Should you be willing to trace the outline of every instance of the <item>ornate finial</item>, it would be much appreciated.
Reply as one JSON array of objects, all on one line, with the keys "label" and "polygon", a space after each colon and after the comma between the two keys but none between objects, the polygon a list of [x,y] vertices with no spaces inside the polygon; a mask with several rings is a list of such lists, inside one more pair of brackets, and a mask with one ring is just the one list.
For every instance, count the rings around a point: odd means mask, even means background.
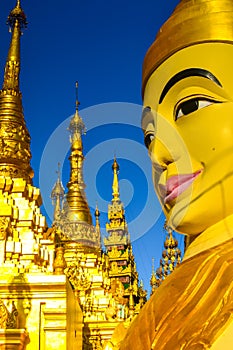
[{"label": "ornate finial", "polygon": [[57,197],[62,197],[63,199],[64,195],[64,188],[62,184],[61,178],[60,167],[60,163],[58,163],[58,170],[56,171],[57,175],[57,180],[52,190],[51,194],[51,198],[55,200],[56,200]]},{"label": "ornate finial", "polygon": [[11,11],[7,22],[12,30],[12,36],[5,67],[4,81],[2,89],[0,92],[0,176],[8,176],[12,178],[22,178],[30,184],[33,177],[33,172],[30,165],[31,154],[30,149],[30,136],[26,127],[23,114],[23,110],[19,85],[20,63],[20,45],[21,29],[27,26],[26,17],[18,1],[15,8]]},{"label": "ornate finial", "polygon": [[62,203],[64,196],[65,191],[61,181],[60,168],[60,163],[58,163],[58,169],[56,172],[58,176],[57,180],[52,190],[51,195],[52,201],[55,208],[54,209],[54,222],[59,219],[59,218],[61,211]]},{"label": "ornate finial", "polygon": [[20,42],[21,30],[27,27],[26,15],[24,13],[20,5],[20,1],[17,1],[16,7],[11,11],[8,17],[7,22],[9,26],[12,33],[12,38],[8,54],[4,78],[3,90],[13,90],[19,94],[19,83],[20,61]]},{"label": "ornate finial", "polygon": [[152,272],[151,276],[150,283],[152,289],[151,290],[151,296],[154,293],[157,283],[155,272],[154,265],[154,258],[152,258]]},{"label": "ornate finial", "polygon": [[96,220],[96,228],[99,233],[100,233],[100,221],[99,223],[100,212],[96,203],[95,215],[94,213]]},{"label": "ornate finial", "polygon": [[58,162],[58,170],[56,172],[58,175],[58,179],[60,180],[61,171],[60,170],[60,162]]},{"label": "ornate finial", "polygon": [[119,166],[117,162],[116,157],[114,157],[114,161],[112,166],[113,172],[113,183],[112,187],[113,193],[112,192],[113,197],[113,201],[118,201],[120,200],[119,195],[119,184],[118,180]]},{"label": "ornate finial", "polygon": [[80,103],[79,104],[78,97],[78,82],[76,82],[76,110],[74,115],[70,122],[68,129],[70,132],[70,140],[73,147],[77,147],[81,149],[82,149],[82,146],[81,137],[86,131],[85,125],[83,122],[83,121],[78,112],[78,107]]},{"label": "ornate finial", "polygon": [[21,7],[20,2],[20,0],[17,0],[16,6],[15,7],[10,13],[7,20],[7,24],[9,25],[11,31],[13,29],[16,23],[16,20],[19,24],[20,30],[23,30],[21,29],[26,28],[28,23],[27,22],[26,16],[24,12]]},{"label": "ornate finial", "polygon": [[117,162],[116,157],[114,157],[114,161],[112,166],[113,174],[112,194],[113,196],[111,203],[108,207],[108,218],[110,221],[110,223],[107,223],[106,226],[107,231],[121,227],[124,231],[124,235],[128,245],[130,240],[130,236],[127,229],[127,224],[125,219],[125,215],[124,206],[120,199],[119,190],[118,174],[119,170],[119,166]]},{"label": "ornate finial", "polygon": [[[67,185],[68,189],[66,206],[66,210],[73,219],[77,221],[83,221],[92,224],[92,220],[89,207],[88,206],[85,193],[85,186],[83,178],[83,164],[84,158],[82,150],[82,135],[85,130],[85,126],[83,122],[81,117],[79,115],[77,107],[75,114],[72,118],[68,129],[71,134],[71,153],[69,158],[71,167],[70,174],[70,179]],[[77,104],[77,95],[76,98],[76,106]],[[77,88],[77,82],[76,85]]]},{"label": "ornate finial", "polygon": [[100,212],[96,203],[95,215],[96,223],[96,232],[98,236],[99,246],[100,248],[101,246],[101,235],[100,224],[99,220],[100,214]]},{"label": "ornate finial", "polygon": [[97,221],[98,220],[99,220],[100,213],[98,207],[96,203],[95,216]]},{"label": "ornate finial", "polygon": [[79,108],[80,102],[78,100],[78,83],[76,80],[76,111],[78,111],[78,106]]}]

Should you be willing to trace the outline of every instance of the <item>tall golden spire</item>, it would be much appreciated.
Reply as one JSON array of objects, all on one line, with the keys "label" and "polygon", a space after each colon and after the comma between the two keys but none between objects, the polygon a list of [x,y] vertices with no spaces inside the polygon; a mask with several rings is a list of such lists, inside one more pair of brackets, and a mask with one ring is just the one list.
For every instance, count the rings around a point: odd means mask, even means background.
[{"label": "tall golden spire", "polygon": [[66,196],[67,204],[67,208],[66,206],[67,213],[70,219],[78,221],[83,221],[92,224],[92,220],[89,207],[88,206],[85,194],[85,186],[83,178],[83,162],[84,160],[82,142],[82,136],[85,131],[85,126],[82,119],[79,114],[78,109],[79,104],[77,96],[78,83],[76,81],[76,109],[75,114],[71,120],[68,130],[70,131],[71,153],[69,158],[71,170],[70,171],[70,179],[67,185],[68,189],[67,198]]},{"label": "tall golden spire", "polygon": [[151,289],[151,295],[153,294],[157,286],[157,282],[154,266],[154,258],[152,258],[152,272],[150,281]]},{"label": "tall golden spire", "polygon": [[[117,162],[116,157],[114,157],[114,161],[112,166],[113,174],[112,195],[113,197],[111,203],[108,208],[108,218],[110,222],[106,224],[106,227],[107,231],[117,227],[122,227],[120,228],[126,229],[127,225],[125,218],[124,206],[120,199],[119,188],[118,174],[119,172],[119,166]],[[129,234],[127,230],[127,238],[129,241]]]},{"label": "tall golden spire", "polygon": [[114,157],[114,162],[112,166],[113,172],[113,183],[112,187],[113,193],[112,192],[113,197],[112,201],[120,201],[119,192],[119,183],[118,178],[119,166],[117,162],[116,157]]},{"label": "tall golden spire", "polygon": [[18,0],[15,7],[9,14],[7,22],[12,33],[12,36],[5,67],[4,80],[2,90],[0,90],[0,176],[6,176],[25,179],[30,184],[33,176],[33,172],[30,166],[31,153],[30,150],[30,137],[24,121],[23,109],[19,87],[20,59],[20,40],[22,29],[27,26],[26,16],[25,15]]},{"label": "tall golden spire", "polygon": [[98,235],[99,247],[101,247],[101,233],[100,224],[99,220],[100,212],[96,203],[95,215],[96,223],[95,227],[96,231],[96,232]]}]

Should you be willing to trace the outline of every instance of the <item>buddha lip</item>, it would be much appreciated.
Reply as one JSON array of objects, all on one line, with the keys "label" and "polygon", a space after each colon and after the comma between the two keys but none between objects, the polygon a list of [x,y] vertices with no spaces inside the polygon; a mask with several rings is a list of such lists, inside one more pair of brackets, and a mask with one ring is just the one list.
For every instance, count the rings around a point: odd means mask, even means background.
[{"label": "buddha lip", "polygon": [[164,204],[168,203],[175,199],[176,198],[188,188],[202,171],[200,170],[196,172],[191,174],[179,175],[174,176],[168,179],[167,183],[166,181],[166,186],[160,186],[160,191],[164,200]]}]

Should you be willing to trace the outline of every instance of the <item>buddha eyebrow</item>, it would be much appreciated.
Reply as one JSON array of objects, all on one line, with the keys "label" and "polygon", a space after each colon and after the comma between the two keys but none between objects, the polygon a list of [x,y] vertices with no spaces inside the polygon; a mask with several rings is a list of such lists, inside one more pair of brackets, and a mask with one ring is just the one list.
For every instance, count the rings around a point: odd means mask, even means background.
[{"label": "buddha eyebrow", "polygon": [[221,87],[223,87],[222,86],[218,79],[210,72],[204,69],[198,68],[191,68],[182,71],[173,76],[167,83],[164,88],[162,92],[159,100],[159,104],[161,104],[166,95],[173,85],[174,85],[181,80],[188,77],[194,76],[198,76],[206,78],[211,80]]}]

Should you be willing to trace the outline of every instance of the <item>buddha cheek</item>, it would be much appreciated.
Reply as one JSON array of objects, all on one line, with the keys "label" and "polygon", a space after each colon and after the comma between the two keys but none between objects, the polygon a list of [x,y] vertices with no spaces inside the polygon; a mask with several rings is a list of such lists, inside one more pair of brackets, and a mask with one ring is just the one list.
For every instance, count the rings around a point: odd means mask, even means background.
[{"label": "buddha cheek", "polygon": [[232,164],[233,156],[233,103],[219,103],[202,109],[196,113],[180,120],[178,124],[179,132],[185,143],[189,152],[195,159],[206,167],[211,168],[216,166],[220,163],[227,162]]}]

